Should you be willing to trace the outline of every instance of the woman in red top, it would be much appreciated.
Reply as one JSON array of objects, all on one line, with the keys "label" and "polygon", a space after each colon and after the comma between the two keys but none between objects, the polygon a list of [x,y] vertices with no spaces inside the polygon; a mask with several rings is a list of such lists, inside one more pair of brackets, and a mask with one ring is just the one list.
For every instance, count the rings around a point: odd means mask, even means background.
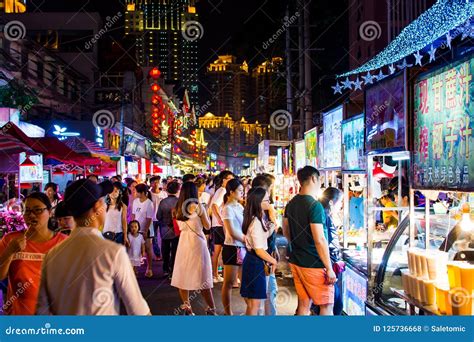
[{"label": "woman in red top", "polygon": [[61,233],[56,233],[48,229],[48,221],[50,217],[52,207],[47,195],[37,192],[29,195],[25,201],[24,219],[28,229],[22,232],[13,232],[6,235],[0,241],[0,279],[4,279],[8,277],[8,285],[7,296],[4,300],[3,305],[3,310],[5,314],[14,315],[34,315],[36,308],[37,298],[39,290],[42,261],[46,253],[55,246],[68,237]]}]

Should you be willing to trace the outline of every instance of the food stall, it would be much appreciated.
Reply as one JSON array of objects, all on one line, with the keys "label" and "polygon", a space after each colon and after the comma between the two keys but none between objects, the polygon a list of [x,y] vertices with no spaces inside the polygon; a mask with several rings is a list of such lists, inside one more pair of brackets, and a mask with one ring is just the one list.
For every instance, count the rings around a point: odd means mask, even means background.
[{"label": "food stall", "polygon": [[391,254],[397,266],[385,267],[385,257],[392,251],[397,240],[402,242],[401,248],[408,248],[408,244],[404,245],[408,238],[409,213],[408,188],[408,181],[410,154],[408,148],[406,124],[407,118],[407,93],[406,72],[402,71],[387,78],[365,89],[365,148],[367,156],[367,202],[366,211],[367,233],[367,254],[365,258],[361,252],[357,269],[365,269],[364,273],[367,277],[368,283],[366,310],[373,314],[389,314],[398,313],[402,301],[394,296],[385,299],[383,285],[377,283],[378,272],[383,268],[387,280],[392,279],[399,270],[399,266],[407,266],[407,254]]},{"label": "food stall", "polygon": [[324,155],[318,159],[323,160],[319,168],[320,172],[324,175],[324,182],[322,185],[323,188],[329,187],[342,188],[341,157],[342,136],[341,127],[343,116],[343,107],[339,106],[326,113],[323,113],[323,129],[324,151]]},{"label": "food stall", "polygon": [[[413,187],[410,192],[410,201],[416,205],[411,206],[410,239],[408,254],[408,269],[402,269],[396,276],[396,280],[379,279],[383,283],[388,285],[383,292],[386,296],[395,295],[403,300],[407,314],[469,315],[473,315],[474,255],[474,223],[472,214],[474,207],[474,161],[472,157],[474,142],[472,126],[474,121],[474,109],[470,95],[473,88],[474,54],[463,58],[420,75],[416,78],[414,86],[414,122]],[[406,250],[396,250],[388,261],[387,267],[403,266],[393,262],[397,253],[407,254]],[[425,201],[420,201],[419,197],[425,197]]]},{"label": "food stall", "polygon": [[367,295],[367,271],[360,259],[367,257],[367,235],[365,210],[367,194],[366,158],[364,154],[364,132],[365,118],[363,113],[342,122],[342,164],[344,203],[343,210],[343,224],[341,232],[341,237],[343,259],[346,263],[347,267],[342,279],[342,290],[344,301],[344,312],[348,315],[365,315],[365,302]]}]

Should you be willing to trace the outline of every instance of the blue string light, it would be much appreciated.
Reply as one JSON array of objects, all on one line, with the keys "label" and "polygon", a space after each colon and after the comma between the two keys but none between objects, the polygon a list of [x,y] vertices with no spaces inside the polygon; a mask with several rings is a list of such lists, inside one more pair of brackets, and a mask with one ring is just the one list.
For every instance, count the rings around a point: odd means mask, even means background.
[{"label": "blue string light", "polygon": [[[434,5],[422,14],[405,28],[386,48],[372,59],[360,67],[353,70],[337,76],[338,77],[346,77],[350,75],[369,72],[399,61],[423,49],[427,46],[432,44],[439,38],[447,34],[452,30],[464,24],[462,32],[463,37],[470,37],[474,35],[471,24],[468,20],[474,16],[474,2],[463,0],[438,0]],[[452,36],[446,36],[447,44],[450,45]],[[434,59],[430,55],[430,60]]]}]

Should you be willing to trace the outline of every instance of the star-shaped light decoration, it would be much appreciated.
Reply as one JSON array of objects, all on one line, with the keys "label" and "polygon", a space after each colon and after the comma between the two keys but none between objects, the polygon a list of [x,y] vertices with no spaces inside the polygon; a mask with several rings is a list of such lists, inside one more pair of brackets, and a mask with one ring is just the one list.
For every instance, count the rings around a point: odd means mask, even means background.
[{"label": "star-shaped light decoration", "polygon": [[418,50],[413,56],[415,57],[415,65],[419,65],[422,66],[422,62],[423,54],[422,56]]},{"label": "star-shaped light decoration", "polygon": [[343,89],[350,89],[352,88],[352,84],[353,82],[348,79],[350,78],[346,77],[345,81],[342,82],[343,86]]},{"label": "star-shaped light decoration", "polygon": [[407,58],[404,58],[402,63],[396,66],[401,70],[402,70],[408,67],[410,67],[413,65],[411,64],[407,64],[406,59]]},{"label": "star-shaped light decoration", "polygon": [[378,75],[376,75],[377,82],[378,81],[379,81],[386,77],[387,76],[383,74],[382,70],[381,68]]},{"label": "star-shaped light decoration", "polygon": [[362,88],[361,87],[363,82],[359,79],[359,77],[357,77],[357,78],[354,82],[353,80],[354,87],[354,90],[358,90],[356,89],[362,90]]},{"label": "star-shaped light decoration", "polygon": [[450,34],[450,33],[449,31],[446,35],[446,45],[447,45],[450,50],[451,48],[451,42],[453,38]]},{"label": "star-shaped light decoration", "polygon": [[393,63],[389,66],[390,74],[390,75],[395,73],[396,69],[393,64]]},{"label": "star-shaped light decoration", "polygon": [[335,86],[330,87],[334,90],[334,94],[338,94],[336,93],[342,94],[342,88],[340,84],[339,85],[339,81],[337,81]]},{"label": "star-shaped light decoration", "polygon": [[436,50],[432,44],[431,47],[429,51],[429,54],[430,58],[429,62],[435,61],[436,57],[435,56],[437,48]]},{"label": "star-shaped light decoration", "polygon": [[364,82],[367,86],[367,84],[372,84],[373,82],[373,80],[374,76],[370,74],[370,71],[368,71],[366,75],[367,76],[362,76],[363,80],[364,78]]}]

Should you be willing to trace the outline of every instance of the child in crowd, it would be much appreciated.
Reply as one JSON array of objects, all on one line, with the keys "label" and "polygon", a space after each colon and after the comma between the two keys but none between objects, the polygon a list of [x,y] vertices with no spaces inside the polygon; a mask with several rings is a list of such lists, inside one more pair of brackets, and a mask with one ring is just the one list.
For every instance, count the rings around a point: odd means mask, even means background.
[{"label": "child in crowd", "polygon": [[130,246],[128,249],[128,253],[136,275],[138,272],[137,267],[140,266],[142,262],[141,257],[145,255],[145,241],[142,234],[139,233],[140,229],[140,225],[138,221],[134,220],[129,223],[129,231],[128,235]]}]

